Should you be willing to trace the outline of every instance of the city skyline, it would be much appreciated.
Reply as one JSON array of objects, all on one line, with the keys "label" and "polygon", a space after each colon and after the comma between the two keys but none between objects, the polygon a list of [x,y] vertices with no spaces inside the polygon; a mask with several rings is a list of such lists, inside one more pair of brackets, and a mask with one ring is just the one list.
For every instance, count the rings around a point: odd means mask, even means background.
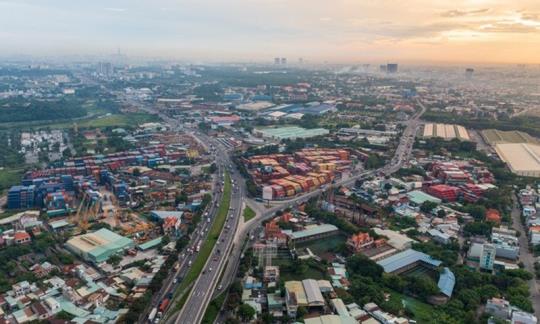
[{"label": "city skyline", "polygon": [[238,0],[223,2],[207,0],[197,1],[94,1],[90,3],[74,3],[64,0],[42,2],[28,0],[24,1],[0,1],[0,40],[3,45],[2,56],[25,55],[47,56],[54,55],[103,55],[121,50],[134,57],[221,61],[231,60],[270,61],[276,56],[289,57],[292,62],[301,56],[308,62],[322,62],[350,63],[374,60],[397,61],[514,63],[540,63],[540,2],[528,0],[515,1],[485,0],[437,1],[417,0],[400,3],[393,1],[334,1],[331,5],[324,1]]}]

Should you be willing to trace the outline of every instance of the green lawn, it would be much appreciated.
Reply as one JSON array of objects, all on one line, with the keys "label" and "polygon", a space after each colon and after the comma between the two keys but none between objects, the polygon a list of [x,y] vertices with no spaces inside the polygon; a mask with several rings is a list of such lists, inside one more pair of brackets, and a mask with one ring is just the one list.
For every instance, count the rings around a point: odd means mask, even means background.
[{"label": "green lawn", "polygon": [[248,206],[246,206],[243,212],[244,221],[247,222],[252,219],[256,216],[256,213]]},{"label": "green lawn", "polygon": [[310,260],[303,261],[306,265],[304,272],[297,272],[295,267],[293,265],[293,260],[289,258],[279,258],[273,260],[273,265],[280,266],[280,281],[292,281],[296,280],[300,281],[304,279],[311,279],[320,280],[327,279],[326,273],[324,268],[321,264],[317,265],[316,261]]},{"label": "green lawn", "polygon": [[[93,128],[116,127],[121,127],[136,126],[143,123],[160,121],[158,116],[157,116],[146,113],[124,113],[122,114],[112,114],[107,116],[103,115],[96,117],[88,119],[84,119],[76,121],[78,127],[83,128]],[[64,122],[60,123],[46,125],[51,128],[68,128],[73,127],[74,122]]]},{"label": "green lawn", "polygon": [[202,324],[213,324],[224,302],[227,295],[226,293],[221,293],[217,298],[210,302],[209,307],[208,307],[202,320]]},{"label": "green lawn", "polygon": [[12,186],[20,183],[23,173],[23,169],[14,169],[6,168],[1,170],[0,171],[0,192],[2,192]]},{"label": "green lawn", "polygon": [[[213,223],[206,240],[203,244],[197,257],[193,263],[189,271],[184,278],[177,289],[175,295],[175,299],[183,295],[187,295],[186,289],[191,283],[195,281],[202,271],[204,266],[210,255],[214,246],[218,239],[226,220],[230,204],[231,194],[231,182],[229,174],[226,172],[224,190],[222,199]],[[180,310],[186,298],[181,298],[175,306],[174,310],[176,311]]]},{"label": "green lawn", "polygon": [[400,299],[405,308],[412,312],[414,315],[414,319],[419,323],[428,323],[432,321],[434,317],[433,315],[436,311],[433,306],[408,296],[406,296],[396,292],[392,292],[390,299]]}]

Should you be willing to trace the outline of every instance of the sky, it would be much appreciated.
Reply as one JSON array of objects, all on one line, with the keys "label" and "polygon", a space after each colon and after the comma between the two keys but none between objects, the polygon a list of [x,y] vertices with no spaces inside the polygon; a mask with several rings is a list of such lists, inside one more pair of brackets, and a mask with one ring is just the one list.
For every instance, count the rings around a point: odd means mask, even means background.
[{"label": "sky", "polygon": [[308,62],[360,63],[365,62],[450,62],[505,63],[540,63],[540,0],[262,0],[0,0],[0,56],[21,55],[46,56],[79,55],[106,55],[119,51],[130,57],[148,57],[190,60],[239,61],[269,61],[278,56],[294,61],[301,57]]}]

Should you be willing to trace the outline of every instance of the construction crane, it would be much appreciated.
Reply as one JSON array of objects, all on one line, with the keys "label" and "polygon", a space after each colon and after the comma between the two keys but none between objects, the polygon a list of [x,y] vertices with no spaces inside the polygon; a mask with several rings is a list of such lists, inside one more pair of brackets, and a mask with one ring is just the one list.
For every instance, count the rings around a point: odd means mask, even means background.
[{"label": "construction crane", "polygon": [[77,210],[77,211],[72,219],[73,224],[74,223],[78,222],[79,218],[86,201],[86,193],[84,193],[81,201]]}]

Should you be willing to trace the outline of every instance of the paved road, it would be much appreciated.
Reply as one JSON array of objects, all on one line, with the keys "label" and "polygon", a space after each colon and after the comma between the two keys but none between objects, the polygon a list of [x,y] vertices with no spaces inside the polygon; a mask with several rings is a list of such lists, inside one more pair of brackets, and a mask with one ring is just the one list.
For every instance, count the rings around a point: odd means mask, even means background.
[{"label": "paved road", "polygon": [[[220,287],[228,286],[232,281],[239,262],[241,253],[240,244],[244,237],[263,221],[273,217],[275,212],[304,202],[324,191],[319,189],[292,199],[281,205],[266,209],[262,212],[256,203],[250,202],[258,212],[257,216],[244,226],[241,231],[236,231],[245,197],[245,191],[243,178],[237,172],[231,168],[231,178],[237,185],[237,192],[233,192],[231,199],[232,209],[227,217],[227,222],[211,255],[203,269],[202,273],[195,282],[186,302],[178,315],[168,322],[178,324],[182,323],[189,324],[200,323],[208,305],[218,284],[219,277],[225,266],[228,268],[223,277]],[[390,174],[398,170],[410,155],[421,115],[425,112],[425,107],[418,101],[421,110],[407,122],[407,126],[403,133],[393,158],[390,163],[377,170],[363,171],[348,178],[337,182],[335,186],[347,186],[353,184],[357,179],[366,178],[378,174]],[[217,150],[216,159],[217,164],[232,165],[227,150],[222,144],[203,134],[195,132],[195,136],[205,143],[214,143]],[[160,113],[161,118],[175,129],[180,127],[180,122]],[[155,112],[149,107],[140,107],[144,110]]]},{"label": "paved road", "polygon": [[[235,233],[241,214],[245,194],[245,190],[241,175],[233,168],[229,169],[233,186],[231,197],[230,208],[225,225],[220,235],[218,241],[204,267],[202,272],[194,284],[192,289],[182,309],[177,316],[173,318],[172,323],[192,324],[201,322],[207,307],[218,285],[218,281],[221,273],[228,260],[232,248],[233,250]],[[223,145],[215,143],[218,153],[215,158],[226,165],[233,166]],[[207,142],[213,142],[213,139],[209,138],[202,134],[196,134]]]},{"label": "paved road", "polygon": [[[409,120],[401,138],[393,158],[390,163],[377,170],[363,171],[348,178],[343,180],[338,181],[332,186],[349,186],[355,183],[356,180],[373,176],[381,173],[386,174],[390,174],[397,171],[409,159],[418,127],[420,124],[420,118],[426,110],[425,106],[418,100],[420,111]],[[313,197],[320,195],[323,191],[321,188],[286,201],[280,205],[267,208],[262,203],[258,203],[253,200],[246,201],[248,205],[257,212],[257,216],[244,225],[236,234],[235,241],[236,246],[240,247],[246,237],[251,233],[265,221],[274,217],[276,212],[307,201]],[[238,265],[243,251],[239,248],[235,248],[229,258],[229,262],[220,284],[225,288],[234,281]],[[215,323],[223,323],[225,320],[225,316],[220,316]]]},{"label": "paved road", "polygon": [[[513,222],[513,228],[520,232],[522,234],[519,237],[520,253],[519,257],[520,261],[524,264],[526,270],[527,270],[533,274],[535,273],[534,266],[535,257],[533,255],[530,251],[528,247],[529,244],[527,231],[522,223],[520,218],[521,212],[520,208],[518,206],[517,199],[514,195],[513,200],[514,205],[511,213]],[[529,281],[530,298],[532,302],[535,312],[535,316],[540,319],[540,296],[538,288],[538,284],[536,278]]]},{"label": "paved road", "polygon": [[[163,281],[163,285],[159,292],[153,296],[152,301],[141,315],[140,322],[146,322],[150,311],[157,306],[167,297],[173,295],[178,285],[188,272],[192,262],[194,261],[198,254],[196,251],[196,247],[199,242],[204,242],[208,234],[208,232],[214,220],[213,215],[215,215],[218,206],[216,202],[220,200],[222,195],[219,189],[220,187],[219,182],[225,170],[225,166],[221,165],[218,165],[218,170],[214,179],[215,184],[214,185],[213,199],[207,208],[203,215],[202,220],[191,235],[190,242],[186,248],[177,257],[179,266],[177,270],[170,272],[166,279]],[[211,222],[207,221],[208,217],[211,217]]]}]

